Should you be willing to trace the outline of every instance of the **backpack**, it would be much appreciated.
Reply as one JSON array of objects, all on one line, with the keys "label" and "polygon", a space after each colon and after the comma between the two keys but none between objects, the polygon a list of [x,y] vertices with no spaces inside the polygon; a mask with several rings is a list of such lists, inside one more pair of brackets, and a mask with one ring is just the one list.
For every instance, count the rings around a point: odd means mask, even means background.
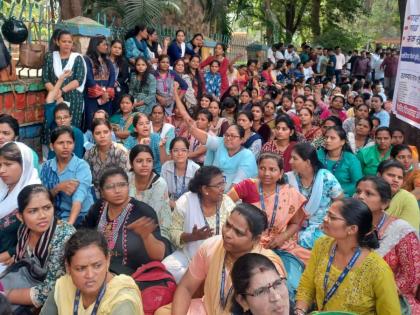
[{"label": "backpack", "polygon": [[275,249],[274,252],[279,256],[282,261],[287,273],[287,282],[286,284],[289,292],[289,296],[290,300],[294,301],[297,290],[299,283],[301,277],[305,268],[304,263],[294,255],[284,250],[279,249]]},{"label": "backpack", "polygon": [[135,271],[132,275],[132,277],[136,282],[141,292],[141,296],[145,315],[153,315],[156,310],[160,307],[171,303],[176,289],[176,282],[171,273],[167,271],[165,266],[161,262],[153,261],[142,266]]}]

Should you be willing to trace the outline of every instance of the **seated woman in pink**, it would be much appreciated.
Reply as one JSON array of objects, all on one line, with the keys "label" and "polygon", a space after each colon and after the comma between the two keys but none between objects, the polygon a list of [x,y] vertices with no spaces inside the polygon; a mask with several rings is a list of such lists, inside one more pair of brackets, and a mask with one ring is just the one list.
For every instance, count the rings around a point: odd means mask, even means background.
[{"label": "seated woman in pink", "polygon": [[344,109],[345,100],[344,96],[340,94],[336,94],[332,99],[329,107],[324,109],[320,116],[320,119],[323,120],[331,116],[335,116],[337,117],[343,122],[347,117],[346,113]]}]

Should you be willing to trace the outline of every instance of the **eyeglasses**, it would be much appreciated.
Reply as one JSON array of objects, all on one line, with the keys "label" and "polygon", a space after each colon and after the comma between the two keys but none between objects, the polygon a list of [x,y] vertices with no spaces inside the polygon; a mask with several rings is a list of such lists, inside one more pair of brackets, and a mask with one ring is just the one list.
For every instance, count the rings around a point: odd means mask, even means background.
[{"label": "eyeglasses", "polygon": [[225,134],[224,137],[224,138],[231,139],[240,138],[240,136],[238,135],[229,134]]},{"label": "eyeglasses", "polygon": [[62,121],[67,120],[71,118],[71,116],[57,116],[55,119],[58,121]]},{"label": "eyeglasses", "polygon": [[212,185],[207,185],[207,187],[217,188],[220,189],[224,189],[225,185],[226,185],[226,181],[224,180],[225,181]]},{"label": "eyeglasses", "polygon": [[338,220],[345,221],[345,219],[340,217],[337,217],[330,214],[332,213],[328,212],[327,213],[325,217],[325,219],[332,221],[336,221]]},{"label": "eyeglasses", "polygon": [[104,185],[103,189],[108,191],[112,190],[115,190],[116,188],[121,189],[125,188],[129,185],[128,184],[127,182],[117,182],[119,183],[109,184]]},{"label": "eyeglasses", "polygon": [[256,297],[263,296],[268,296],[270,292],[270,289],[273,288],[276,292],[280,291],[283,287],[284,281],[287,279],[283,277],[281,277],[281,278],[271,283],[270,283],[266,286],[264,286],[254,290],[252,293],[241,293],[241,295]]},{"label": "eyeglasses", "polygon": [[187,154],[189,150],[187,149],[173,149],[172,152],[174,154]]}]

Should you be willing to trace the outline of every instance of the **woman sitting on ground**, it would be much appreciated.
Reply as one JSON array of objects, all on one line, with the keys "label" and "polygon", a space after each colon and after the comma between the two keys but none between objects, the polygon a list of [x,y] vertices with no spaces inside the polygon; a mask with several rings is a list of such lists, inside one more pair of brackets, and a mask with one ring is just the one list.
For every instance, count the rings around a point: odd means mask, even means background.
[{"label": "woman sitting on ground", "polygon": [[64,249],[64,258],[67,270],[67,274],[58,279],[54,288],[50,293],[47,300],[42,309],[40,315],[53,315],[68,314],[72,309],[74,314],[92,314],[96,312],[105,315],[144,315],[141,297],[138,287],[131,277],[124,275],[115,275],[109,272],[111,254],[108,248],[106,239],[103,234],[94,230],[78,230],[67,242]]},{"label": "woman sitting on ground", "polygon": [[[57,279],[65,273],[63,261],[63,248],[66,241],[75,231],[74,227],[63,221],[58,220],[54,215],[53,198],[47,189],[39,184],[25,186],[17,197],[18,211],[17,217],[22,223],[17,233],[18,241],[14,263],[0,275],[0,282],[4,289],[7,297],[13,306],[14,311],[18,314],[33,307],[38,308],[42,306],[46,300]],[[31,265],[31,272],[24,273],[19,265],[26,263]]]},{"label": "woman sitting on ground", "polygon": [[288,292],[286,284],[286,278],[280,275],[272,261],[265,256],[255,253],[249,253],[240,257],[233,266],[231,275],[233,288],[232,306],[231,310],[233,315],[269,315],[267,314],[287,315],[291,314]]},{"label": "woman sitting on ground", "polygon": [[131,275],[140,266],[155,260],[160,261],[167,255],[169,247],[166,240],[161,236],[156,213],[150,206],[129,196],[129,186],[127,173],[121,168],[110,167],[106,169],[103,174],[99,183],[101,198],[92,206],[81,225],[83,227],[96,229],[104,234],[107,240],[109,250],[113,253],[111,257],[110,270],[117,274],[124,274]]},{"label": "woman sitting on ground", "polygon": [[172,217],[172,224],[170,228],[170,240],[178,250],[166,258],[163,263],[174,276],[178,283],[186,271],[191,260],[204,240],[214,235],[220,235],[223,226],[232,209],[236,206],[229,197],[223,193],[224,191],[225,182],[221,170],[213,166],[204,166],[196,172],[189,184],[189,191],[182,195],[176,202],[175,208]]}]

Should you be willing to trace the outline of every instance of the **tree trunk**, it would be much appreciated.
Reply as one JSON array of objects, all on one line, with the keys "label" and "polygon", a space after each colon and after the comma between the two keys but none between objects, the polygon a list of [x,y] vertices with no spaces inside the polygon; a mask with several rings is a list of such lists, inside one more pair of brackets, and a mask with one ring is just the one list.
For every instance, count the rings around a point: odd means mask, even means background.
[{"label": "tree trunk", "polygon": [[406,6],[407,2],[407,0],[398,0],[398,4],[400,17],[400,26],[401,36],[402,38],[404,23]]},{"label": "tree trunk", "polygon": [[320,12],[321,0],[312,0],[311,19],[311,27],[312,33],[314,38],[318,37],[321,33],[320,20]]},{"label": "tree trunk", "polygon": [[291,43],[293,39],[294,31],[294,23],[296,11],[296,6],[293,0],[287,3],[286,2],[284,9],[285,9],[284,14],[285,12],[285,30],[286,34],[285,35],[286,43]]},{"label": "tree trunk", "polygon": [[60,3],[60,7],[61,19],[63,20],[67,20],[78,16],[82,16],[83,0],[61,0]]}]

